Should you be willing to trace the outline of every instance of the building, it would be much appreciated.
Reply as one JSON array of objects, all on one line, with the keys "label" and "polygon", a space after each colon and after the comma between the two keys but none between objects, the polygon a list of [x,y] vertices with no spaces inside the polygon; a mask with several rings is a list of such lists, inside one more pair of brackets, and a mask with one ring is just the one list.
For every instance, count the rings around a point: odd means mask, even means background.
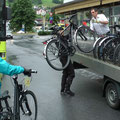
[{"label": "building", "polygon": [[[59,6],[56,6],[54,9],[56,14],[61,14],[70,15],[76,13],[77,13],[77,18],[74,18],[77,20],[77,24],[79,25],[82,24],[83,21],[89,21],[91,18],[90,9],[94,7],[99,8],[99,11],[104,13],[106,15],[110,22],[110,25],[115,24],[120,24],[120,0],[66,0],[63,2],[65,3]],[[102,2],[102,6],[101,4]]]}]

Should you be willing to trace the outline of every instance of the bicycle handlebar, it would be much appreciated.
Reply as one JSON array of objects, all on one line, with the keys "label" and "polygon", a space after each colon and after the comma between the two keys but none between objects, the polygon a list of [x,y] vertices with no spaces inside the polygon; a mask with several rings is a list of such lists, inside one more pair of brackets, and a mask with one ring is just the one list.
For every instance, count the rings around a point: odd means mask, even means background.
[{"label": "bicycle handlebar", "polygon": [[37,73],[37,70],[31,70],[31,73]]},{"label": "bicycle handlebar", "polygon": [[61,19],[61,20],[65,20],[69,19],[69,21],[75,16],[78,14],[74,14],[69,17]]},{"label": "bicycle handlebar", "polygon": [[119,29],[120,27],[120,25],[112,25],[108,27],[113,28],[114,28],[114,29],[118,27]]},{"label": "bicycle handlebar", "polygon": [[[37,70],[35,70],[29,69],[29,71],[30,75],[27,76],[31,76],[31,73],[37,73]],[[17,80],[18,76],[18,74],[14,75],[12,77],[13,80]]]}]

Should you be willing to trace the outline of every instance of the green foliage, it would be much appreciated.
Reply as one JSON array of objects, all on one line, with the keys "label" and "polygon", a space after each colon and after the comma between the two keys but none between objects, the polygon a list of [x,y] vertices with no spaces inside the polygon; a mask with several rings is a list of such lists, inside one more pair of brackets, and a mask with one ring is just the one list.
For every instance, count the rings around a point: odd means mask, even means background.
[{"label": "green foliage", "polygon": [[33,8],[32,9],[32,4],[31,0],[15,0],[15,1],[12,6],[12,20],[10,22],[10,28],[14,31],[19,31],[22,27],[23,24],[25,26],[25,30],[28,31],[32,31],[32,27],[33,28],[36,15],[36,14]]},{"label": "green foliage", "polygon": [[38,5],[38,4],[42,4],[42,0],[32,0],[32,3]]},{"label": "green foliage", "polygon": [[63,2],[63,0],[52,0],[52,2],[58,4],[62,4]]},{"label": "green foliage", "polygon": [[51,35],[52,32],[50,31],[39,31],[38,33],[39,37],[41,35]]},{"label": "green foliage", "polygon": [[58,15],[54,13],[53,14],[53,25],[58,24],[58,23],[60,20],[60,19],[59,15]]}]

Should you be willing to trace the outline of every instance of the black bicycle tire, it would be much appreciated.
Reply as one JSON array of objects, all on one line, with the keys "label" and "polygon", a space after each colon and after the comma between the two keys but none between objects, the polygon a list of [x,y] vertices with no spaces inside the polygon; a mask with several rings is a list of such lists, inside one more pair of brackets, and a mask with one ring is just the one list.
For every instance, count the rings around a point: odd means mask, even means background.
[{"label": "black bicycle tire", "polygon": [[113,40],[113,39],[109,37],[110,38],[106,38],[101,44],[100,46],[100,42],[98,48],[98,54],[97,52],[98,56],[98,59],[102,60],[100,59],[104,60],[103,57],[103,52],[102,50],[102,54],[100,50],[105,48],[103,47],[107,45],[106,44],[110,41]]},{"label": "black bicycle tire", "polygon": [[[64,69],[69,65],[70,59],[70,55],[68,54],[67,56],[68,58],[66,63],[65,66],[60,67],[62,68],[58,68],[49,61],[48,56],[47,50],[51,44],[56,42],[57,41],[59,40],[54,39],[50,41],[49,41],[46,47],[45,53],[46,55],[46,60],[47,62],[50,66],[51,67],[56,70],[60,71]],[[60,40],[60,44],[62,44],[66,50],[68,50],[67,46],[61,41]]]},{"label": "black bicycle tire", "polygon": [[[115,42],[120,42],[118,41],[114,38],[115,39],[112,39],[108,41],[107,42],[104,47],[103,50],[103,59],[102,57],[103,61],[106,61],[105,56],[106,51],[108,51],[108,47],[106,46],[111,46],[109,45]],[[113,53],[113,57],[114,56],[114,52],[115,48],[112,49],[110,48]],[[109,61],[113,62],[113,58]]]},{"label": "black bicycle tire", "polygon": [[114,51],[113,58],[113,63],[116,64],[117,64],[117,61],[116,60],[120,51],[120,44],[118,44]]},{"label": "black bicycle tire", "polygon": [[[75,43],[77,47],[80,51],[84,53],[88,53],[92,52],[94,48],[89,49],[91,50],[86,51],[81,48],[78,42],[77,38],[77,34],[80,29],[85,28],[89,31],[91,31],[92,32],[94,37],[94,42],[95,40],[95,34],[89,27],[85,26],[81,26],[76,30],[75,35]],[[82,36],[80,35],[81,38],[86,37],[84,35]],[[85,41],[87,41],[86,39]],[[81,31],[80,32],[81,34]]]},{"label": "black bicycle tire", "polygon": [[100,38],[99,40],[98,38],[98,42],[97,40],[95,44],[93,47],[93,54],[94,58],[98,58],[97,54],[98,56],[98,51],[97,51],[99,43],[100,43],[103,38]]},{"label": "black bicycle tire", "polygon": [[[35,104],[35,118],[33,120],[37,120],[37,113],[38,113],[38,105],[37,105],[37,99],[34,93],[32,91],[28,90],[22,93],[22,96],[20,100],[20,107],[21,107],[23,98],[24,99],[24,96],[26,96],[26,95],[31,95],[34,101]],[[21,118],[20,119],[22,120]],[[21,116],[20,116],[21,117]]]}]

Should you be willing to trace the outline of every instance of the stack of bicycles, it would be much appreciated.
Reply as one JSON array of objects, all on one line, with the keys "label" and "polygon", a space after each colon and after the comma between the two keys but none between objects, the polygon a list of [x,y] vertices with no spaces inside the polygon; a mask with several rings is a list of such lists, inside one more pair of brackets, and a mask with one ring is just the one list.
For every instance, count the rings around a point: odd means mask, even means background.
[{"label": "stack of bicycles", "polygon": [[[0,97],[0,101],[2,104],[0,110],[0,120],[37,120],[37,100],[35,94],[31,91],[26,89],[26,86],[25,88],[26,85],[28,87],[30,84],[31,80],[30,77],[31,79],[31,74],[28,77],[26,76],[24,80],[25,81],[25,85],[23,84],[19,84],[17,80],[18,79],[18,75],[16,75],[12,77],[14,84],[14,104],[13,108],[10,106],[8,100],[10,97],[8,93],[8,91],[5,91]],[[38,71],[32,70],[31,70],[31,73],[38,73],[36,72]]]},{"label": "stack of bicycles", "polygon": [[[107,62],[111,62],[115,64],[120,65],[120,30],[119,32],[120,25],[116,25],[112,26],[109,26],[114,29],[114,34],[111,34],[107,35],[104,37],[97,39],[94,45],[93,53],[94,57]],[[117,29],[118,27],[118,31]]]},{"label": "stack of bicycles", "polygon": [[[120,64],[120,31],[117,31],[117,28],[120,28],[120,25],[115,25],[110,27],[114,29],[114,34],[110,34],[106,35],[103,37],[98,37],[98,35],[87,26],[84,26],[82,25],[78,27],[73,21],[72,18],[73,18],[77,15],[75,14],[68,18],[64,19],[64,20],[68,19],[70,24],[61,32],[59,32],[59,27],[55,26],[52,28],[55,34],[55,36],[46,41],[47,43],[44,50],[44,55],[46,59],[46,60],[51,67],[56,70],[61,70],[65,69],[68,65],[70,61],[70,57],[74,55],[76,51],[76,49],[81,52],[84,53],[89,53],[93,52],[94,59],[95,58],[97,58],[101,60],[109,62],[109,61],[114,63],[115,64]],[[69,36],[69,38],[67,41],[68,44],[65,44],[66,41],[64,41],[61,39],[61,35],[66,33],[66,31]],[[66,61],[63,66],[63,64],[61,64],[60,59],[62,57],[66,57]]]}]

